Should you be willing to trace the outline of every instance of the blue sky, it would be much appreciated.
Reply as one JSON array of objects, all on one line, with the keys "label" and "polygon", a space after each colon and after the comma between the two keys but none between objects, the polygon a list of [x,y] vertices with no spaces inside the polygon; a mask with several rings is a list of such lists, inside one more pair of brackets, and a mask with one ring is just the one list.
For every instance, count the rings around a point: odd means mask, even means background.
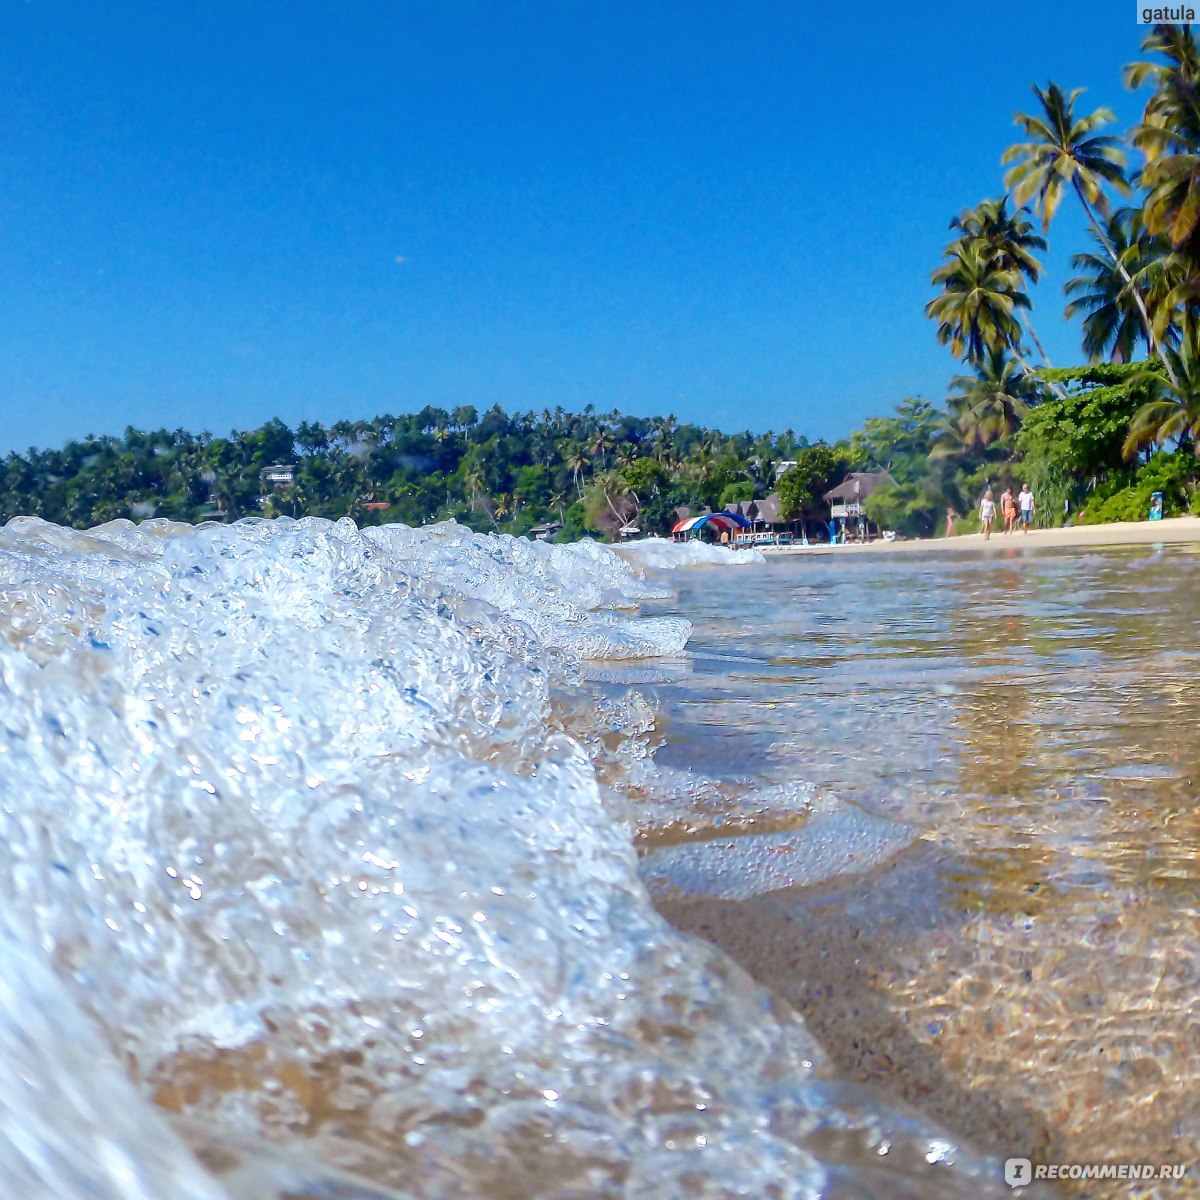
[{"label": "blue sky", "polygon": [[[1018,136],[1011,115],[1034,104],[1028,85],[1052,78],[1132,122],[1140,103],[1120,85],[1120,66],[1137,56],[1142,33],[1126,0],[1011,0],[1006,5],[729,3],[430,0],[76,2],[28,0],[0,10],[0,452],[138,425],[228,431],[278,416],[293,424],[459,404],[661,412],[728,429],[792,429],[832,439],[911,394],[940,400],[956,367],[922,312],[952,214],[1001,189],[1000,152]],[[1060,318],[1068,255],[1084,248],[1083,224],[1068,201],[1056,222],[1034,319],[1055,363],[1078,360],[1078,331]]]}]

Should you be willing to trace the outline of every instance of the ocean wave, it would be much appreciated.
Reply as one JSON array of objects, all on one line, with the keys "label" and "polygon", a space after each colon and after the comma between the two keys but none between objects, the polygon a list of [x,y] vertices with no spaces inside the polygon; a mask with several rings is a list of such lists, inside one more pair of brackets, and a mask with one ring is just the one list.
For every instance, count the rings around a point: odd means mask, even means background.
[{"label": "ocean wave", "polygon": [[637,618],[634,608],[662,590],[627,560],[599,546],[549,546],[450,527],[369,529],[312,519],[201,526],[116,522],[82,534],[25,517],[0,532],[0,894],[5,902],[0,943],[0,1177],[21,1182],[20,1195],[82,1200],[428,1196],[819,1196],[883,1160],[894,1186],[936,1196],[978,1195],[995,1165],[972,1159],[925,1125],[823,1080],[823,1057],[800,1022],[757,989],[720,953],[675,933],[655,912],[642,885],[617,763],[646,761],[654,713],[641,696],[587,691],[585,659],[632,661],[680,654],[691,630],[686,620]]},{"label": "ocean wave", "polygon": [[692,566],[720,566],[724,567],[760,565],[766,561],[761,552],[753,549],[732,550],[728,547],[704,542],[698,539],[681,542],[675,542],[662,538],[648,538],[616,545],[612,548],[624,559],[644,568],[669,569]]}]

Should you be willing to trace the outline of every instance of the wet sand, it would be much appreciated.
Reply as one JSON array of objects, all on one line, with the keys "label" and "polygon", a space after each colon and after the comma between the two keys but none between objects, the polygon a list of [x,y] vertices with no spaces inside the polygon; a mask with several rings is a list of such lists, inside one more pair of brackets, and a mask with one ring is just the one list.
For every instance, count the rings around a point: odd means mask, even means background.
[{"label": "wet sand", "polygon": [[1045,549],[1200,542],[1200,516],[1184,516],[1155,521],[1125,522],[1051,529],[1034,529],[1027,533],[1018,530],[1011,534],[994,531],[990,539],[985,540],[982,534],[967,534],[951,537],[891,541],[877,540],[868,544],[851,543],[844,545],[813,544],[809,546],[758,547],[766,555],[861,554],[890,554],[912,552],[934,553],[972,551],[995,551],[1016,548]]}]

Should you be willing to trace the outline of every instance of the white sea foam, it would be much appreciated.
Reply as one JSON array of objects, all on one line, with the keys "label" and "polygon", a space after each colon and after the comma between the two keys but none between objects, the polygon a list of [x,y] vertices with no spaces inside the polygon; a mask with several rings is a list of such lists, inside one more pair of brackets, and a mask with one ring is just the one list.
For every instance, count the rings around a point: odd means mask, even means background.
[{"label": "white sea foam", "polygon": [[[84,535],[25,518],[0,532],[0,887],[6,930],[0,938],[1,1179],[21,1181],[21,1195],[59,1200],[272,1197],[817,1195],[858,1164],[886,1142],[893,1189],[948,1196],[986,1193],[986,1163],[928,1168],[935,1132],[817,1078],[822,1058],[800,1022],[779,1011],[720,954],[674,933],[655,913],[639,880],[629,827],[597,775],[623,754],[644,757],[652,715],[643,701],[581,692],[581,660],[679,654],[689,634],[686,621],[648,621],[623,613],[654,592],[637,568],[601,547],[549,547],[447,527],[358,531],[349,521],[246,521],[230,527],[116,522]],[[168,1133],[153,1098],[211,1172]],[[44,1091],[22,1099],[31,1077]]]},{"label": "white sea foam", "polygon": [[752,549],[734,550],[724,546],[704,542],[697,539],[677,543],[663,538],[648,538],[616,545],[614,549],[622,558],[643,568],[666,569],[693,566],[745,566],[765,563],[765,558],[759,551]]}]

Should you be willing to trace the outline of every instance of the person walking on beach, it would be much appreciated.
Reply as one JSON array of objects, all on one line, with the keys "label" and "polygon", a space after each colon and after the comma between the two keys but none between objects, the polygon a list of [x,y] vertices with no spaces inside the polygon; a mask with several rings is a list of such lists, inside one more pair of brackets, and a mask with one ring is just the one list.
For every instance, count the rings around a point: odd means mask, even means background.
[{"label": "person walking on beach", "polygon": [[1015,498],[1010,487],[1006,487],[1001,498],[1001,509],[1005,524],[1005,535],[1011,534],[1015,529],[1018,511]]},{"label": "person walking on beach", "polygon": [[1022,487],[1018,499],[1018,503],[1023,533],[1027,534],[1030,526],[1035,509],[1034,495],[1026,482]]},{"label": "person walking on beach", "polygon": [[946,528],[945,537],[954,537],[956,532],[955,526],[955,522],[957,515],[955,511],[952,507],[947,507],[946,512]]},{"label": "person walking on beach", "polygon": [[983,525],[983,536],[986,541],[990,539],[992,526],[996,513],[996,507],[992,491],[989,487],[985,492],[979,507],[979,515]]}]

